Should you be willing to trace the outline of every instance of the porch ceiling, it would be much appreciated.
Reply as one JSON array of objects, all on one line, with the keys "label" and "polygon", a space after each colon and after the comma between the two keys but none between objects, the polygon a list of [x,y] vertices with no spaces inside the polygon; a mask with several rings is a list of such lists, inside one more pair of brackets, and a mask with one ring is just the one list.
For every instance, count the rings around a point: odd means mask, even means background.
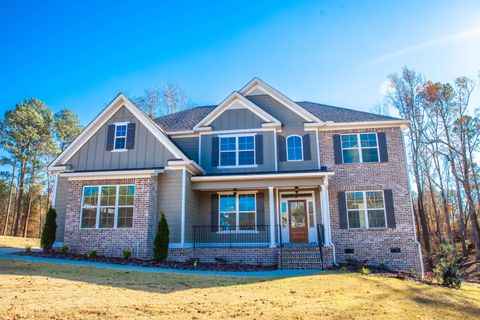
[{"label": "porch ceiling", "polygon": [[231,189],[261,188],[276,187],[303,187],[318,186],[324,184],[326,178],[334,174],[333,172],[306,172],[302,173],[286,173],[260,174],[232,175],[204,176],[195,176],[191,177],[192,185],[193,190],[208,190]]}]

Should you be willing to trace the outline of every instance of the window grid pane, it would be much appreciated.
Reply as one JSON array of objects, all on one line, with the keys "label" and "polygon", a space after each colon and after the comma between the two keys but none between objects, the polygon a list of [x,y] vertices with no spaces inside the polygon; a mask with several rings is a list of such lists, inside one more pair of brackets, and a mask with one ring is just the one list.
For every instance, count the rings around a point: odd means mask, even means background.
[{"label": "window grid pane", "polygon": [[99,228],[112,228],[114,227],[115,209],[114,207],[102,207],[100,210]]},{"label": "window grid pane", "polygon": [[287,160],[302,160],[303,156],[302,151],[303,153],[302,146],[302,139],[298,136],[291,136],[287,138]]},{"label": "window grid pane", "polygon": [[382,191],[364,191],[360,192],[346,192],[347,211],[349,228],[383,228],[386,226],[383,193]]}]

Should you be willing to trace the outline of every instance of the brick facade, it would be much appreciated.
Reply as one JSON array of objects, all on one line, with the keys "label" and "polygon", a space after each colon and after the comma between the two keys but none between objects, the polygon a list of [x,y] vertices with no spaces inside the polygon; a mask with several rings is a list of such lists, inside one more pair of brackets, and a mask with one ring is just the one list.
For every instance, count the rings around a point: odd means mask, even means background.
[{"label": "brick facade", "polygon": [[262,247],[252,248],[254,247],[244,248],[229,248],[215,247],[213,248],[173,248],[169,249],[169,254],[167,259],[170,261],[177,261],[184,262],[193,259],[197,259],[201,262],[211,263],[216,262],[216,258],[222,259],[228,263],[236,263],[254,265],[278,265],[278,248]]},{"label": "brick facade", "polygon": [[[382,128],[378,129],[330,131],[319,132],[321,156],[321,163],[327,167],[329,171],[336,172],[329,182],[329,194],[332,240],[336,248],[336,257],[338,262],[343,262],[348,258],[362,261],[366,260],[367,264],[375,265],[384,264],[393,269],[409,270],[410,269],[421,270],[421,260],[418,246],[415,236],[415,223],[413,215],[408,184],[408,177],[405,164],[404,147],[401,128]],[[340,229],[337,191],[384,190],[391,189],[393,194],[396,228],[383,230],[358,230]],[[333,134],[369,132],[381,132],[385,132],[386,136],[388,152],[388,162],[378,163],[334,164]],[[344,249],[354,249],[354,254],[346,254]],[[392,253],[391,248],[400,248],[400,253]]]},{"label": "brick facade", "polygon": [[[99,255],[112,256],[121,256],[124,249],[129,249],[134,257],[143,258],[152,258],[152,245],[155,234],[155,228],[157,216],[157,176],[147,178],[123,179],[95,180],[69,180],[68,185],[68,197],[66,213],[64,243],[68,245],[71,251],[81,253],[86,253],[96,249]],[[135,184],[135,189],[133,219],[133,227],[126,229],[81,229],[80,226],[82,191],[84,185],[117,185],[119,184]]]}]

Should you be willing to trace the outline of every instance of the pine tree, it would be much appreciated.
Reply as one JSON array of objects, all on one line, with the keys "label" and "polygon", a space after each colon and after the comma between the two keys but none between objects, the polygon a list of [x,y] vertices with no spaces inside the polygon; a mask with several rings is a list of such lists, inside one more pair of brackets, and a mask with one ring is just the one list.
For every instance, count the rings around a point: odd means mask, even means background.
[{"label": "pine tree", "polygon": [[157,230],[153,245],[153,250],[154,258],[159,261],[165,261],[167,257],[168,253],[169,239],[169,230],[167,221],[164,214],[162,212],[161,218],[158,224]]},{"label": "pine tree", "polygon": [[41,238],[41,246],[43,250],[48,251],[51,249],[55,240],[56,228],[57,228],[56,219],[57,215],[56,214],[56,210],[52,207],[51,206],[46,215],[46,218],[44,227]]}]

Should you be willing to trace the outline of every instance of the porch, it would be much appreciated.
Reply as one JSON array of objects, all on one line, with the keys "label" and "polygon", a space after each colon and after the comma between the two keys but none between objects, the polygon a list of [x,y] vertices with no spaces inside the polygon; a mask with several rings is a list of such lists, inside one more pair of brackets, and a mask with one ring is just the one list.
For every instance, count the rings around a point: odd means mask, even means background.
[{"label": "porch", "polygon": [[197,248],[214,248],[281,247],[287,245],[310,246],[319,246],[330,245],[330,217],[328,199],[328,177],[334,173],[323,171],[314,172],[274,173],[270,174],[206,176],[192,177],[191,182],[192,191],[196,194],[199,204],[198,210],[190,210],[186,220],[185,241],[188,247]]}]

